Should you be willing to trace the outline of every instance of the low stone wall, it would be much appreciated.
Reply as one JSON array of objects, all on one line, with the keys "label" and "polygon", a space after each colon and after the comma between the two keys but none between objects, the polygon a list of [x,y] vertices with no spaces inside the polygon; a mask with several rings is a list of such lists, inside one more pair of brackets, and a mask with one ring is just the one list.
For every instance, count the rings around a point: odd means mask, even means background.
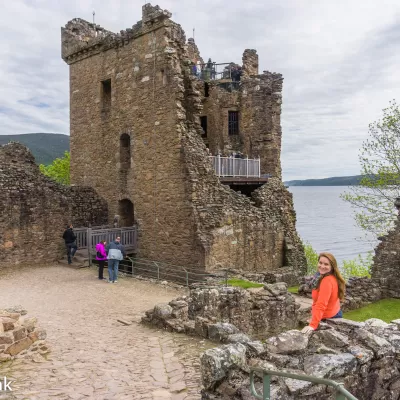
[{"label": "low stone wall", "polygon": [[[341,307],[343,311],[348,311],[356,309],[384,298],[384,294],[380,286],[378,281],[365,277],[351,277],[346,284],[346,293],[344,302],[341,303]],[[312,290],[310,284],[312,277],[304,277],[299,288],[299,295],[311,298],[311,292]]]},{"label": "low stone wall", "polygon": [[32,358],[37,361],[50,351],[48,346],[45,342],[46,336],[46,331],[36,326],[38,320],[34,317],[29,317],[25,316],[27,312],[23,308],[18,307],[4,310],[0,310],[0,362],[8,361],[17,357]]},{"label": "low stone wall", "polygon": [[[283,283],[275,284],[267,284],[261,288],[247,290],[236,287],[224,287],[218,286],[192,289],[189,296],[184,296],[176,299],[167,304],[158,304],[151,310],[147,311],[143,321],[173,331],[196,335],[224,342],[230,334],[238,333],[238,329],[255,338],[270,336],[298,326],[298,307],[293,296],[287,292],[287,285]],[[235,325],[232,329],[229,324]]]},{"label": "low stone wall", "polygon": [[[263,345],[260,341],[257,346],[245,341],[224,345],[220,347],[208,350],[201,356],[201,369],[204,388],[201,399],[216,399],[249,400],[254,398],[250,392],[250,382],[249,375],[250,367],[288,372],[290,373],[311,375],[315,377],[331,379],[343,383],[345,388],[360,400],[398,399],[400,395],[400,319],[389,324],[377,319],[372,319],[359,323],[343,319],[334,319],[322,324],[310,337],[295,329],[270,338]],[[271,386],[271,399],[288,400],[314,399],[323,400],[336,398],[332,389],[322,385],[314,385],[310,382],[274,377]],[[258,393],[262,393],[261,377],[257,375],[255,386]]]}]

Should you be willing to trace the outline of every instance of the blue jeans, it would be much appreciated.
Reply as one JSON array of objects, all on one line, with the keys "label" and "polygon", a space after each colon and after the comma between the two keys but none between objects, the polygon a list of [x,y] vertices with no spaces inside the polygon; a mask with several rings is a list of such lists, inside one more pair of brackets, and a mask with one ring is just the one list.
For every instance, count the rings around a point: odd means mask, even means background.
[{"label": "blue jeans", "polygon": [[72,256],[73,258],[77,250],[77,247],[76,242],[72,242],[74,243],[65,243],[66,248],[67,252],[68,264],[71,264],[72,262]]},{"label": "blue jeans", "polygon": [[117,279],[118,275],[118,269],[120,260],[113,259],[109,259],[108,262],[108,267],[109,281],[113,281],[114,283]]},{"label": "blue jeans", "polygon": [[334,316],[330,318],[342,318],[343,316],[342,310],[340,308],[339,312]]}]

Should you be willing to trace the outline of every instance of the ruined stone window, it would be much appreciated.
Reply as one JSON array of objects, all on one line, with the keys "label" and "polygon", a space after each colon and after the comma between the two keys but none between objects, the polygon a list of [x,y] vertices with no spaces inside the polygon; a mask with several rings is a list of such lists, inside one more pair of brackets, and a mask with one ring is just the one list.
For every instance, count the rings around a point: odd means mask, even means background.
[{"label": "ruined stone window", "polygon": [[108,79],[101,82],[101,90],[102,110],[106,110],[110,109],[111,105],[111,92],[112,94],[111,87],[111,79]]},{"label": "ruined stone window", "polygon": [[203,137],[207,137],[207,116],[200,116],[200,123],[203,130],[202,138]]},{"label": "ruined stone window", "polygon": [[204,89],[205,97],[209,97],[209,85],[206,81],[204,84]]},{"label": "ruined stone window", "polygon": [[239,115],[238,111],[229,111],[228,114],[228,135],[238,135],[239,133]]},{"label": "ruined stone window", "polygon": [[131,166],[131,143],[130,136],[125,133],[120,136],[120,170],[128,170]]},{"label": "ruined stone window", "polygon": [[121,227],[129,227],[133,225],[134,223],[134,206],[132,202],[128,199],[123,199],[118,201],[118,210],[119,216],[120,218],[119,223]]}]

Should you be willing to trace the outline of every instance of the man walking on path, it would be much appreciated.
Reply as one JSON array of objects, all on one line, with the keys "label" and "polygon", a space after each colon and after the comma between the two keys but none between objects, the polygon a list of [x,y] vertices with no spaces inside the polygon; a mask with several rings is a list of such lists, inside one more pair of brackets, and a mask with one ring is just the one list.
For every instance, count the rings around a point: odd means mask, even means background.
[{"label": "man walking on path", "polygon": [[119,262],[125,257],[125,250],[122,244],[120,244],[120,237],[118,237],[107,246],[108,259],[108,263],[109,283],[115,283],[117,282]]},{"label": "man walking on path", "polygon": [[74,256],[77,250],[76,240],[76,236],[73,231],[73,226],[71,223],[64,232],[62,236],[65,242],[66,250],[67,250],[68,264],[72,264],[72,259]]}]

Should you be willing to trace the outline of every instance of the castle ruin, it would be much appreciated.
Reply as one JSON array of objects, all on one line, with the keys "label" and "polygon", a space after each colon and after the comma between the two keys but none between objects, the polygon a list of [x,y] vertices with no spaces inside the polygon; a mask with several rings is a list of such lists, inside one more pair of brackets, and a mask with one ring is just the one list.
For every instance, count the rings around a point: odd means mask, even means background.
[{"label": "castle ruin", "polygon": [[[114,215],[119,215],[122,226],[138,225],[138,253],[140,257],[183,265],[197,266],[209,271],[225,266],[252,271],[271,271],[287,266],[302,276],[306,266],[303,248],[295,229],[296,219],[291,196],[282,183],[280,166],[282,82],[282,74],[258,71],[258,56],[255,50],[244,50],[239,80],[231,75],[237,66],[233,63],[206,65],[193,39],[187,41],[180,25],[172,21],[170,12],[147,4],[143,6],[142,19],[131,28],[115,33],[79,18],[69,21],[61,31],[63,60],[70,66],[70,119],[71,179],[72,184],[92,187],[107,201],[110,224]],[[248,168],[249,163],[259,160],[259,174],[255,177],[232,178],[219,176],[212,161],[233,153],[246,155],[245,161],[235,161]],[[192,72],[201,65],[200,74]]]}]

